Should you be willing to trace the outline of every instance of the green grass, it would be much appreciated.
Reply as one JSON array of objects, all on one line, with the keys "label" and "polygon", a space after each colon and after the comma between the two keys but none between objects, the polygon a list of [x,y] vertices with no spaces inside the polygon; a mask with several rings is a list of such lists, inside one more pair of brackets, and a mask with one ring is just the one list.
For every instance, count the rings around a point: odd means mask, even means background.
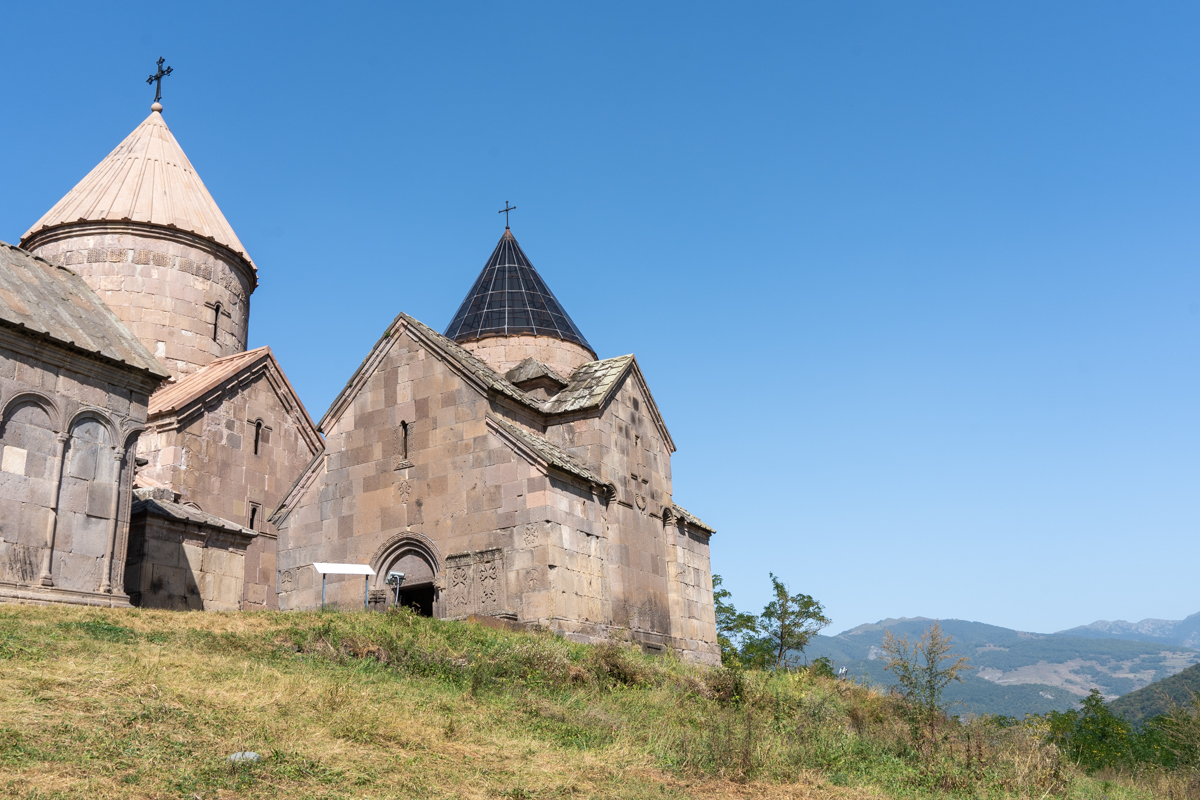
[{"label": "green grass", "polygon": [[[870,689],[804,674],[775,675],[702,669],[665,657],[653,658],[617,643],[596,647],[573,644],[549,634],[524,634],[400,614],[275,613],[213,614],[0,605],[0,796],[30,798],[402,797],[425,798],[561,798],[800,797],[829,798],[1040,797],[1048,787],[1064,797],[1136,800],[1180,792],[1182,776],[1087,778],[1065,763],[1032,726],[1001,728],[984,721],[947,726],[943,746],[933,759],[916,755],[895,701]],[[230,765],[226,756],[244,749],[263,755],[259,763]],[[964,754],[967,733],[977,751],[970,763]]]}]

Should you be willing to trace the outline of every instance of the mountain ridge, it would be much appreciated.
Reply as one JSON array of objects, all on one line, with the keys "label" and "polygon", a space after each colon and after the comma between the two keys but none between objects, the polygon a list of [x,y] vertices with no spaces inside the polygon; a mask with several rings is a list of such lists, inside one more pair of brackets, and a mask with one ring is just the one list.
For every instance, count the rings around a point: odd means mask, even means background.
[{"label": "mountain ridge", "polygon": [[1183,620],[1170,620],[1147,618],[1135,623],[1122,620],[1111,621],[1101,620],[1082,626],[1060,631],[1056,635],[1075,636],[1089,638],[1105,638],[1152,642],[1200,649],[1200,612],[1187,617]]},{"label": "mountain ridge", "polygon": [[[1172,676],[1200,662],[1200,649],[1178,644],[1166,636],[1150,636],[1147,630],[1179,632],[1184,620],[1170,626],[1144,627],[1126,634],[1128,624],[1104,623],[1116,627],[1086,629],[1095,633],[1063,632],[1044,634],[1016,630],[980,622],[951,619],[939,621],[944,631],[952,637],[956,655],[965,655],[974,669],[946,690],[946,698],[959,713],[987,713],[1020,716],[1072,709],[1095,687],[1111,700]],[[882,646],[885,632],[917,639],[934,620],[926,617],[896,617],[859,625],[835,635],[815,637],[804,651],[809,660],[824,656],[859,680],[884,687],[895,682],[891,673],[885,671]]]}]

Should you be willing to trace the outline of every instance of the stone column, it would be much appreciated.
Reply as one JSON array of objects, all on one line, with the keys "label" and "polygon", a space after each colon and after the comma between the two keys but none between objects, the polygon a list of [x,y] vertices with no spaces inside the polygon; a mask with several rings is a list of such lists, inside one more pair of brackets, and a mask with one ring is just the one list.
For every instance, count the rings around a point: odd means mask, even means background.
[{"label": "stone column", "polygon": [[57,520],[57,513],[66,446],[71,437],[69,433],[60,433],[57,437],[57,447],[54,468],[53,487],[51,493],[41,576],[40,581],[42,586],[50,587],[54,585],[52,574],[52,556],[55,540]]},{"label": "stone column", "polygon": [[116,534],[120,509],[122,469],[125,453],[119,446],[113,446],[112,456],[115,466],[115,479],[112,498],[112,515],[109,522],[107,540],[100,592],[112,594],[111,574],[113,554],[116,543]]}]

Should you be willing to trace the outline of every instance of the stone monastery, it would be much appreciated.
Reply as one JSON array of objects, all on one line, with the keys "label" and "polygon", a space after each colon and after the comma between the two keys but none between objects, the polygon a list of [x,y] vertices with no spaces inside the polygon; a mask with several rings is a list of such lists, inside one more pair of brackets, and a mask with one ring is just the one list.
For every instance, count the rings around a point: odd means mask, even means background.
[{"label": "stone monastery", "polygon": [[[256,266],[173,136],[156,101],[149,117],[23,235],[19,246],[0,244],[0,600],[205,610],[314,609],[323,604],[381,609],[398,602],[426,615],[448,618],[496,618],[514,626],[543,626],[581,642],[626,636],[650,651],[673,650],[689,660],[718,662],[709,549],[712,529],[674,502],[671,473],[672,438],[633,355],[600,360],[507,228],[443,335],[402,312],[391,322],[319,422],[314,424],[269,347],[246,350],[251,296],[258,282]],[[319,574],[314,563],[368,564],[375,576]]]}]

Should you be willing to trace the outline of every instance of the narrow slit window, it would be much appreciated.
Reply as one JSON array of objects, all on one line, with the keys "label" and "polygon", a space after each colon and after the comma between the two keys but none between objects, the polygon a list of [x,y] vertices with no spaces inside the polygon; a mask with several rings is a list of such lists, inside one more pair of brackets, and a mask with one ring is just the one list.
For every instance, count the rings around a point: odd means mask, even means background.
[{"label": "narrow slit window", "polygon": [[262,440],[263,427],[263,423],[260,419],[255,422],[255,431],[253,447],[253,451],[255,455],[258,455],[260,450],[260,444]]},{"label": "narrow slit window", "polygon": [[218,339],[219,329],[219,322],[222,308],[219,303],[214,306],[214,317],[212,329],[212,339],[215,343]]},{"label": "narrow slit window", "polygon": [[408,435],[408,424],[406,421],[402,421],[400,425],[400,441],[401,459],[407,461],[409,456]]},{"label": "narrow slit window", "polygon": [[250,507],[249,526],[250,530],[257,530],[256,526],[258,517],[259,509],[258,504],[251,503]]}]

